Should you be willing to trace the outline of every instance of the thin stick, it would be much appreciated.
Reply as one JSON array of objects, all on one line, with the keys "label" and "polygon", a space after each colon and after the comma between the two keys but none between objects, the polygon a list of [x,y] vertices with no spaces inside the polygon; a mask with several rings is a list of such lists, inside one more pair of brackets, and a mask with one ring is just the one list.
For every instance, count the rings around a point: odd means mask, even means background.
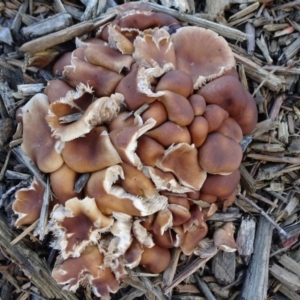
[{"label": "thin stick", "polygon": [[196,271],[201,267],[215,255],[215,253],[213,253],[213,254],[207,257],[203,258],[199,257],[196,259],[189,265],[185,268],[176,276],[174,280],[169,286],[165,287],[163,291],[165,293],[163,294],[168,294],[172,289],[185,279]]},{"label": "thin stick", "polygon": [[240,193],[237,194],[238,197],[246,202],[256,209],[257,209],[259,213],[267,219],[279,232],[279,233],[287,239],[291,238],[290,237],[290,235],[277,224],[273,219],[269,217],[267,213],[264,212],[261,208],[248,198],[244,196]]}]

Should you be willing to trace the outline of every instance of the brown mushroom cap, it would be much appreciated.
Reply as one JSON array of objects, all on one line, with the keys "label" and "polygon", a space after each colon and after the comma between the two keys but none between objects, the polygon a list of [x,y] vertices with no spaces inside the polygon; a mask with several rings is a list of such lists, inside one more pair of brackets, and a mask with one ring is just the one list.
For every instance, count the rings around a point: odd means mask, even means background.
[{"label": "brown mushroom cap", "polygon": [[208,174],[208,175],[204,183],[201,188],[201,193],[207,194],[219,197],[220,198],[225,198],[229,196],[233,193],[237,186],[240,180],[240,174],[239,170],[235,171],[229,175],[214,175]]},{"label": "brown mushroom cap", "polygon": [[254,129],[257,123],[258,116],[257,107],[255,101],[252,96],[249,92],[246,92],[247,101],[246,102],[246,107],[242,114],[239,117],[235,118],[235,119],[241,128],[243,133],[243,135],[249,135]]},{"label": "brown mushroom cap", "polygon": [[72,52],[67,52],[63,54],[62,54],[58,60],[57,60],[53,66],[52,71],[53,76],[57,76],[57,72],[58,74],[62,74],[63,71],[65,66],[70,65],[71,62]]},{"label": "brown mushroom cap", "polygon": [[192,77],[194,85],[194,89],[197,89],[202,86],[206,82],[221,76],[225,71],[230,69],[235,66],[235,61],[231,50],[225,39],[219,36],[211,30],[198,27],[191,27],[187,26],[179,29],[172,36],[172,40],[174,45],[176,56],[178,69],[186,72]]},{"label": "brown mushroom cap", "polygon": [[113,71],[117,73],[121,73],[124,69],[126,70],[130,70],[131,65],[135,62],[131,55],[124,55],[117,50],[113,49],[107,44],[103,41],[102,43],[93,44],[93,43],[89,44],[85,50],[84,53],[86,60],[92,64],[98,66],[100,66],[109,70]]},{"label": "brown mushroom cap", "polygon": [[17,227],[34,223],[35,221],[39,219],[41,210],[42,209],[43,199],[45,188],[34,178],[29,188],[23,188],[17,191],[15,196],[16,198],[12,206],[14,213],[18,215],[18,217],[14,225]]},{"label": "brown mushroom cap", "polygon": [[159,159],[156,165],[159,168],[164,171],[169,171],[173,173],[177,178],[182,185],[192,188],[196,190],[199,190],[203,184],[206,178],[206,173],[200,166],[197,159],[198,153],[197,149],[192,144],[192,146],[186,143],[181,143],[174,146],[169,147],[165,152],[163,157]]},{"label": "brown mushroom cap", "polygon": [[173,70],[166,73],[160,78],[158,83],[155,89],[155,91],[162,91],[167,90],[178,94],[186,98],[190,96],[193,92],[193,83],[192,79],[186,72],[179,70]]},{"label": "brown mushroom cap", "polygon": [[156,191],[155,187],[151,180],[143,174],[143,172],[139,170],[135,167],[127,163],[123,162],[121,165],[124,172],[125,179],[121,180],[121,185],[127,193],[130,193],[134,195],[139,196],[151,197],[155,195]]},{"label": "brown mushroom cap", "polygon": [[247,96],[246,91],[243,86],[238,79],[232,76],[223,76],[216,79],[206,85],[200,89],[197,93],[205,98],[206,103],[211,104],[215,104],[219,106],[228,112],[230,116],[235,119],[241,115],[245,111],[247,103]]},{"label": "brown mushroom cap", "polygon": [[64,147],[62,151],[62,155],[65,162],[68,167],[75,171],[79,173],[87,173],[96,171],[121,163],[121,159],[119,155],[112,144],[106,128],[107,127],[101,126],[97,126],[90,131],[85,137],[80,137],[71,141],[65,143]]},{"label": "brown mushroom cap", "polygon": [[224,135],[233,139],[238,143],[240,143],[243,137],[243,133],[241,128],[240,126],[233,118],[229,117],[230,118],[225,119],[216,131]]},{"label": "brown mushroom cap", "polygon": [[242,160],[242,155],[243,155],[241,146],[234,140],[216,132],[209,133],[206,140],[199,150],[199,164],[207,173],[224,175],[229,174],[237,170]]},{"label": "brown mushroom cap", "polygon": [[220,126],[226,118],[228,118],[229,115],[227,111],[223,109],[219,106],[214,104],[211,104],[206,106],[206,109],[204,113],[204,118],[207,120],[208,124],[208,132],[216,131]]},{"label": "brown mushroom cap", "polygon": [[194,115],[197,116],[201,116],[204,114],[206,107],[206,102],[204,98],[200,95],[196,94],[194,94],[189,97],[188,98],[189,101],[194,111]]},{"label": "brown mushroom cap", "polygon": [[142,135],[138,140],[138,145],[136,151],[136,153],[140,159],[143,164],[145,165],[154,167],[158,159],[158,158],[162,156],[164,152],[164,147],[153,139],[145,135]]},{"label": "brown mushroom cap", "polygon": [[209,124],[207,120],[204,117],[200,116],[196,116],[188,127],[189,132],[190,132],[192,143],[194,143],[196,148],[198,148],[204,143],[206,138],[209,131]]},{"label": "brown mushroom cap", "polygon": [[39,93],[30,99],[22,108],[23,114],[23,138],[22,149],[34,163],[36,163],[40,170],[46,173],[52,172],[62,167],[63,161],[61,154],[55,149],[56,141],[51,135],[51,131],[45,120],[49,108],[49,104],[47,96]]},{"label": "brown mushroom cap", "polygon": [[141,115],[142,118],[144,122],[150,118],[153,118],[156,122],[155,126],[154,128],[159,126],[166,121],[167,121],[168,115],[166,110],[164,106],[161,102],[157,101],[152,102],[154,103],[149,104],[149,106]]},{"label": "brown mushroom cap", "polygon": [[167,203],[167,198],[158,194],[150,198],[135,196],[125,192],[123,188],[114,184],[118,177],[124,178],[124,174],[120,165],[116,165],[92,174],[85,187],[85,194],[90,197],[95,199],[98,207],[105,215],[109,215],[115,212],[121,212],[128,215],[135,216],[145,216],[150,215],[166,207]]},{"label": "brown mushroom cap", "polygon": [[208,231],[208,227],[206,223],[204,221],[204,217],[200,207],[197,205],[193,205],[190,210],[191,216],[191,217],[184,225],[183,223],[183,227],[185,234],[182,243],[180,246],[182,250],[185,255],[191,255],[197,246],[200,241],[205,237]]},{"label": "brown mushroom cap", "polygon": [[75,292],[78,288],[80,284],[84,285],[88,282],[91,287],[94,294],[99,297],[108,297],[110,292],[115,293],[119,290],[119,285],[113,274],[109,268],[103,268],[104,255],[100,253],[97,246],[90,246],[82,253],[80,257],[76,258],[69,258],[61,263],[60,265],[55,267],[52,272],[52,277],[60,284],[64,285],[65,289]]},{"label": "brown mushroom cap", "polygon": [[170,253],[168,249],[162,248],[156,245],[155,244],[152,248],[148,248],[144,247],[144,251],[141,258],[140,264],[143,269],[147,272],[158,274],[164,271],[168,266],[170,262],[171,257]]},{"label": "brown mushroom cap", "polygon": [[121,128],[117,128],[110,132],[110,136],[112,143],[123,161],[133,165],[141,169],[141,163],[140,159],[135,152],[137,145],[137,139],[147,131],[155,126],[155,119],[148,119],[144,124],[140,116],[136,116],[134,125],[129,126]]},{"label": "brown mushroom cap", "polygon": [[151,103],[155,101],[159,96],[163,95],[163,92],[158,92],[154,93],[151,89],[151,82],[153,78],[162,75],[154,73],[154,77],[152,69],[145,69],[145,68],[134,63],[131,67],[130,71],[120,82],[116,88],[116,92],[124,95],[125,102],[129,110],[135,110],[145,103]]},{"label": "brown mushroom cap", "polygon": [[173,122],[169,121],[167,121],[161,125],[147,132],[146,131],[146,135],[154,139],[162,145],[166,147],[168,147],[172,145],[173,144],[184,143],[188,143],[188,145],[191,141],[191,137],[187,127],[184,127],[180,126]]},{"label": "brown mushroom cap", "polygon": [[179,94],[169,91],[164,91],[164,95],[158,98],[159,101],[163,104],[166,109],[168,115],[168,119],[173,122],[174,122],[180,126],[186,126],[190,124],[193,120],[194,116],[194,111],[188,100],[184,97]]},{"label": "brown mushroom cap", "polygon": [[[64,206],[60,205],[55,206],[51,215],[51,223],[50,225],[51,229],[58,238],[58,240],[55,247],[61,251],[61,255],[65,259],[70,256],[75,257],[79,257],[84,249],[91,244],[97,244],[98,239],[100,232],[106,232],[113,224],[113,219],[102,214],[97,207],[95,199],[87,197],[82,200],[75,198],[70,199],[66,201]],[[80,223],[80,228],[76,225]]]},{"label": "brown mushroom cap", "polygon": [[65,76],[66,80],[72,87],[76,87],[78,84],[83,83],[86,85],[88,84],[94,88],[95,94],[97,97],[110,96],[115,90],[117,86],[121,80],[124,76],[115,72],[111,71],[100,66],[96,66],[84,61],[79,59],[72,54],[71,65],[69,65],[64,68],[63,75]]}]

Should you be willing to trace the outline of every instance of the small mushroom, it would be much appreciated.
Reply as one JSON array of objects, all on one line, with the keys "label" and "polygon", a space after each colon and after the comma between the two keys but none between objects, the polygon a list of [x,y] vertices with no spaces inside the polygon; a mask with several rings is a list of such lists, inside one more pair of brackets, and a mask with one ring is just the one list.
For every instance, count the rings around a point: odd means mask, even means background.
[{"label": "small mushroom", "polygon": [[140,263],[141,267],[147,272],[158,274],[164,271],[168,266],[170,262],[171,258],[170,252],[168,249],[160,247],[156,245],[154,245],[154,246],[150,248],[144,247],[144,251],[143,251]]},{"label": "small mushroom", "polygon": [[229,222],[219,228],[214,232],[213,239],[215,246],[222,250],[226,252],[233,252],[237,250],[237,245],[234,239],[234,235],[235,227],[232,222]]},{"label": "small mushroom", "polygon": [[17,227],[24,225],[29,225],[33,223],[39,219],[42,206],[43,202],[43,198],[45,190],[43,186],[39,182],[36,178],[34,178],[29,188],[23,188],[17,191],[15,196],[16,198],[12,206],[14,213],[18,215],[18,217],[14,225]]}]

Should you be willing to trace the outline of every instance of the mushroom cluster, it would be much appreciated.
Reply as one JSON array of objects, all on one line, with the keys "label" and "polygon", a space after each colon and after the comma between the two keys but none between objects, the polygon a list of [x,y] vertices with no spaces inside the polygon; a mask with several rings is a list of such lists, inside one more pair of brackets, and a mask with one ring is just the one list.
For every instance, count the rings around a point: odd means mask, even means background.
[{"label": "mushroom cluster", "polygon": [[[227,207],[234,200],[240,177],[238,168],[242,159],[241,139],[255,128],[257,117],[256,105],[252,97],[239,82],[231,49],[223,38],[210,30],[189,26],[181,27],[177,19],[165,14],[153,12],[145,5],[128,3],[117,8],[118,15],[115,20],[101,28],[94,38],[76,41],[77,48],[72,52],[63,54],[53,67],[53,73],[60,77],[49,82],[44,94],[37,94],[24,106],[18,116],[23,122],[23,150],[42,172],[49,174],[53,198],[48,228],[55,238],[51,245],[60,251],[59,263],[53,269],[52,276],[68,290],[76,291],[80,284],[90,284],[96,296],[104,296],[119,290],[119,283],[126,275],[126,268],[141,266],[146,272],[161,273],[170,263],[170,248],[179,247],[186,256],[192,254],[209,230],[206,222],[225,201]],[[37,220],[41,211],[44,187],[35,179],[30,188],[17,191],[13,209],[18,216],[16,226],[30,224]],[[73,190],[80,175],[86,173],[90,175],[82,190]],[[201,200],[207,203],[206,208],[201,207]]]}]

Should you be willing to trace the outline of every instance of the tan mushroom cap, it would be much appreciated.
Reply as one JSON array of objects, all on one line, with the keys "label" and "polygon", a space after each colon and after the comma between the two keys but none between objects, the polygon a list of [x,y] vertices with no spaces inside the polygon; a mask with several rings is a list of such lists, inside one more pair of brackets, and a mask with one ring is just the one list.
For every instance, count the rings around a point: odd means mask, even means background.
[{"label": "tan mushroom cap", "polygon": [[179,70],[171,70],[163,75],[159,80],[159,81],[155,89],[155,91],[162,91],[167,90],[178,94],[186,98],[190,96],[193,92],[193,83],[192,79],[188,74],[183,71]]},{"label": "tan mushroom cap", "polygon": [[[117,116],[123,103],[124,97],[120,94],[116,93],[111,95],[108,97],[102,97],[96,100],[89,106],[80,119],[70,124],[61,124],[59,118],[61,115],[61,113],[56,111],[51,111],[52,107],[51,105],[49,113],[46,117],[46,120],[52,131],[54,136],[64,142],[70,141],[90,132],[93,128],[105,122],[109,122],[110,121]],[[55,103],[51,104],[54,105]]]},{"label": "tan mushroom cap", "polygon": [[50,182],[51,188],[57,198],[58,203],[63,204],[68,200],[75,197],[81,198],[83,194],[81,193],[76,193],[74,190],[76,181],[78,180],[79,174],[70,168],[65,164],[63,164],[62,167],[55,171],[50,174]]},{"label": "tan mushroom cap", "polygon": [[194,189],[199,190],[203,184],[206,178],[206,172],[202,169],[198,163],[198,152],[194,145],[190,145],[186,143],[181,143],[176,145],[169,147],[165,152],[163,157],[159,159],[156,165],[159,168],[164,171],[171,172],[176,176],[179,182],[183,185]]},{"label": "tan mushroom cap", "polygon": [[[75,198],[70,199],[66,201],[64,206],[60,205],[55,206],[51,215],[51,229],[58,238],[56,246],[60,251],[63,258],[65,259],[69,257],[79,257],[83,250],[90,244],[97,244],[100,233],[108,231],[113,224],[114,220],[113,219],[102,214],[97,207],[95,199],[87,197],[82,200]],[[81,227],[77,227],[79,223]]]},{"label": "tan mushroom cap", "polygon": [[77,258],[69,258],[61,263],[60,265],[55,267],[52,272],[52,277],[56,280],[58,284],[64,285],[64,289],[74,292],[78,289],[80,284],[85,286],[87,282],[91,287],[94,294],[98,297],[108,297],[110,293],[116,293],[120,287],[118,282],[109,268],[102,268],[103,263],[104,259],[104,255],[100,253],[97,246],[90,246]]},{"label": "tan mushroom cap", "polygon": [[234,239],[234,235],[235,227],[232,222],[229,222],[219,228],[214,232],[213,239],[215,246],[222,250],[226,252],[233,252],[237,250],[237,245]]},{"label": "tan mushroom cap", "polygon": [[146,135],[154,139],[162,145],[166,147],[168,147],[172,145],[172,144],[185,143],[191,143],[191,136],[186,126],[182,127],[171,121],[167,121],[161,125],[147,132],[146,131]]},{"label": "tan mushroom cap", "polygon": [[167,203],[167,198],[158,194],[150,198],[135,196],[126,192],[122,187],[114,184],[119,177],[124,178],[124,174],[121,166],[117,165],[100,171],[92,173],[85,187],[85,194],[91,198],[95,198],[98,208],[106,215],[110,215],[114,212],[121,212],[133,216],[145,216],[150,215],[166,207]]},{"label": "tan mushroom cap", "polygon": [[226,175],[231,173],[237,170],[242,160],[243,155],[241,146],[234,140],[214,131],[213,133],[208,134],[206,140],[199,150],[199,164],[207,173],[214,174]]},{"label": "tan mushroom cap", "polygon": [[78,84],[83,83],[86,85],[88,84],[94,89],[96,97],[110,96],[115,90],[117,86],[121,80],[124,76],[115,72],[111,71],[100,66],[96,66],[84,61],[79,59],[72,54],[71,65],[69,65],[64,68],[63,75],[65,76],[66,80],[72,87],[76,87]]},{"label": "tan mushroom cap", "polygon": [[151,248],[148,248],[144,247],[144,251],[143,251],[140,263],[141,267],[147,272],[158,274],[164,271],[168,266],[170,262],[171,258],[170,251],[167,249],[155,245]]},{"label": "tan mushroom cap", "polygon": [[151,67],[159,67],[163,73],[167,72],[176,68],[176,60],[174,48],[172,43],[170,34],[166,30],[162,28],[156,28],[152,29],[148,29],[143,32],[141,36],[137,36],[134,42],[134,47],[135,49],[132,55],[136,62],[140,65],[142,65],[148,68]]},{"label": "tan mushroom cap", "polygon": [[190,124],[193,120],[194,116],[194,111],[188,100],[184,97],[179,94],[169,91],[164,91],[164,95],[158,98],[158,102],[159,101],[163,104],[166,109],[168,117],[169,120],[179,125],[180,126],[186,126]]},{"label": "tan mushroom cap", "polygon": [[92,43],[88,45],[84,52],[85,58],[88,62],[94,65],[102,67],[120,74],[124,70],[130,70],[131,65],[135,62],[131,55],[126,55],[119,52],[119,51],[112,48],[106,43],[103,40],[103,43],[99,43],[95,44]]},{"label": "tan mushroom cap", "polygon": [[52,137],[50,128],[49,127],[45,120],[49,107],[48,99],[46,95],[39,93],[30,99],[22,108],[23,114],[23,142],[21,146],[23,150],[33,162],[37,164],[38,168],[43,172],[48,173],[52,172],[62,167],[63,161],[61,154],[56,151],[55,147],[56,143],[56,139]]},{"label": "tan mushroom cap", "polygon": [[197,89],[207,82],[221,76],[225,71],[230,69],[235,66],[235,61],[231,50],[225,39],[211,30],[198,27],[191,27],[187,26],[179,29],[172,36],[172,40],[174,45],[176,56],[178,69],[186,72],[192,77],[194,85],[194,89]]},{"label": "tan mushroom cap", "polygon": [[144,175],[142,171],[139,170],[135,167],[127,163],[123,162],[121,166],[124,172],[124,176],[125,178],[121,181],[121,185],[126,192],[138,196],[151,197],[155,195],[156,191],[155,187],[153,183],[149,178]]},{"label": "tan mushroom cap", "polygon": [[101,170],[108,167],[121,163],[122,161],[118,153],[112,144],[106,128],[105,126],[97,126],[90,131],[85,137],[80,137],[73,140],[65,143],[62,153],[63,158],[67,166],[73,170],[79,173],[87,173]]},{"label": "tan mushroom cap", "polygon": [[18,217],[14,225],[17,227],[34,223],[35,221],[39,219],[41,210],[43,202],[43,198],[45,190],[43,186],[38,182],[36,178],[34,178],[29,188],[23,188],[17,191],[15,196],[16,198],[12,206],[14,213],[18,215]]}]

